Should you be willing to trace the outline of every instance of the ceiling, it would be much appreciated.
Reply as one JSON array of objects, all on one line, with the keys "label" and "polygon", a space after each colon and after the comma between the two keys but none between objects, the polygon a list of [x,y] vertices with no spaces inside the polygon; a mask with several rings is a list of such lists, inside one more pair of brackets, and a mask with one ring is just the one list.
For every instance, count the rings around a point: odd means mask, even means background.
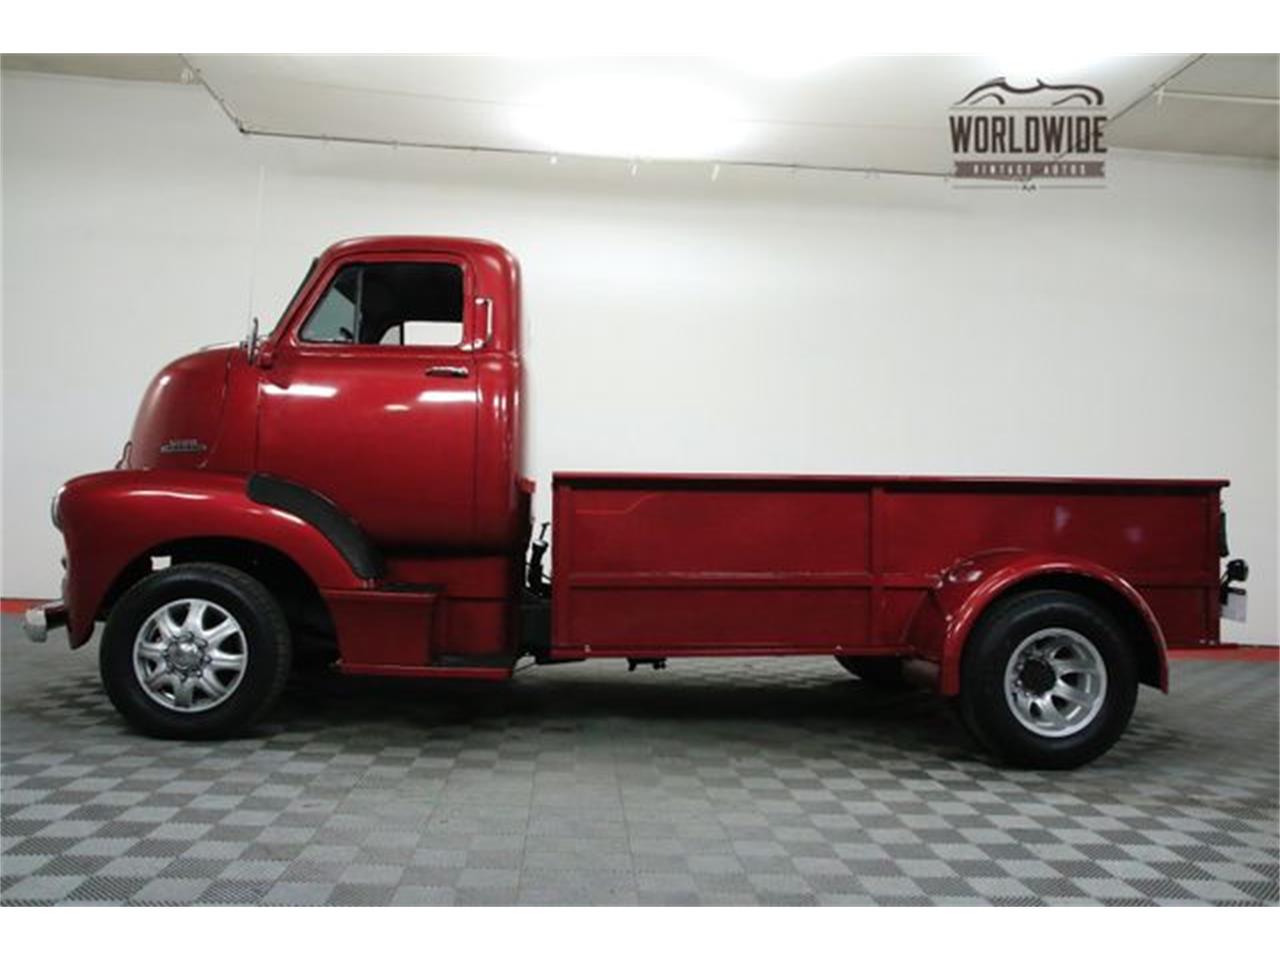
[{"label": "ceiling", "polygon": [[95,77],[120,80],[163,82],[181,82],[184,65],[180,55],[52,54],[4,54],[0,59],[2,69]]},{"label": "ceiling", "polygon": [[979,83],[1001,75],[1016,83],[1089,83],[1105,92],[1110,147],[1275,159],[1279,140],[1280,57],[1273,55],[1155,55],[1108,57],[931,56],[822,58],[499,58],[440,56],[180,55],[4,55],[4,69],[76,74],[123,80],[203,84],[242,131],[255,134],[570,155],[587,154],[635,160],[670,159],[941,174],[951,166],[946,109]]}]

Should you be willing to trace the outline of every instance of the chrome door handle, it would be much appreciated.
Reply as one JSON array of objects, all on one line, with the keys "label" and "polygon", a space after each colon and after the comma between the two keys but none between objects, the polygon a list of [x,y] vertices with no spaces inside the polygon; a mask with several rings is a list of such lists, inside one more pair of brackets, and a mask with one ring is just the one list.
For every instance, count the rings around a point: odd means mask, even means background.
[{"label": "chrome door handle", "polygon": [[439,377],[464,378],[469,375],[469,371],[467,367],[463,366],[432,366],[427,368],[425,372],[425,376]]}]

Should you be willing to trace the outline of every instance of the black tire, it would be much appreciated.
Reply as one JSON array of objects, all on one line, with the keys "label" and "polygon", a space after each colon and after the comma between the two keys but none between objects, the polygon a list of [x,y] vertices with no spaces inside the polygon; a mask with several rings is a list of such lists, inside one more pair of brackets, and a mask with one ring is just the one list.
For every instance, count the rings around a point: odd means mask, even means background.
[{"label": "black tire", "polygon": [[[1113,746],[1128,726],[1137,698],[1137,674],[1132,640],[1105,608],[1085,596],[1062,590],[1038,590],[998,601],[982,618],[967,642],[962,658],[959,709],[962,720],[977,740],[1001,761],[1014,765],[1050,769],[1070,769],[1091,761]],[[1099,691],[1097,707],[1078,707],[1066,700],[1054,701],[1069,711],[1081,711],[1075,722],[1085,724],[1073,732],[1071,723],[1063,722],[1059,736],[1037,733],[1018,718],[1006,692],[1006,669],[1021,644],[1041,631],[1054,629],[1069,631],[1091,643],[1105,668],[1105,692]],[[1044,687],[1055,684],[1052,663],[1038,675],[1020,673],[1019,678],[1045,696]]]},{"label": "black tire", "polygon": [[[112,703],[131,725],[149,735],[166,738],[198,740],[229,737],[251,726],[269,710],[281,692],[290,672],[291,645],[288,626],[279,604],[258,580],[232,567],[209,563],[180,564],[151,574],[136,584],[114,605],[103,634],[99,655],[100,675]],[[226,698],[201,707],[199,712],[179,712],[178,708],[161,704],[146,692],[134,664],[135,640],[152,615],[167,605],[190,599],[212,602],[236,620],[240,628],[235,642],[244,649],[245,659],[238,681]]]},{"label": "black tire", "polygon": [[849,672],[872,687],[884,690],[903,690],[909,687],[904,675],[904,661],[901,657],[851,656],[836,656],[837,662]]}]

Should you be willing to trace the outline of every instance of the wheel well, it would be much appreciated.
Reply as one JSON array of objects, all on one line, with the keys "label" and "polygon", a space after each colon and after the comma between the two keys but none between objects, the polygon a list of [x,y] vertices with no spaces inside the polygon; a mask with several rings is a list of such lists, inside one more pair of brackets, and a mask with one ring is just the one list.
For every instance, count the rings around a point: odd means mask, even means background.
[{"label": "wheel well", "polygon": [[261,582],[281,606],[295,642],[336,649],[336,634],[327,606],[315,584],[302,568],[287,554],[258,542],[243,539],[210,537],[179,540],[159,544],[149,549],[126,566],[106,593],[98,618],[105,618],[116,601],[137,582],[166,562],[170,565],[194,562],[218,563],[238,569]]},{"label": "wheel well", "polygon": [[[1157,643],[1145,618],[1129,599],[1106,583],[1086,575],[1056,573],[1033,576],[1018,582],[999,594],[999,600],[1043,589],[1058,589],[1087,597],[1100,605],[1116,618],[1126,635],[1132,638],[1137,661],[1139,679],[1143,684],[1159,687],[1161,671]],[[994,601],[988,604],[974,627],[975,631],[994,605]]]}]

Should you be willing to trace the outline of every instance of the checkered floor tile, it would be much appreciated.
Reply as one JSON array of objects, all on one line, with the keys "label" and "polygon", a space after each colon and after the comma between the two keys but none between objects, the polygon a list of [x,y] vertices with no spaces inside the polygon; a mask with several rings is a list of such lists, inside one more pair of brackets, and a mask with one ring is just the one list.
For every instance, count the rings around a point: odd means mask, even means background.
[{"label": "checkered floor tile", "polygon": [[944,704],[924,693],[877,694],[826,660],[793,659],[673,661],[667,671],[633,673],[613,662],[529,669],[504,686],[330,681],[291,688],[263,727],[232,743],[194,744],[148,740],[125,729],[100,691],[95,645],[71,654],[59,635],[44,648],[25,643],[15,617],[4,616],[2,634],[0,904],[1277,904],[1280,673],[1274,663],[1176,661],[1170,697],[1143,689],[1132,729],[1118,747],[1086,769],[1060,774],[996,769],[977,753]]}]

